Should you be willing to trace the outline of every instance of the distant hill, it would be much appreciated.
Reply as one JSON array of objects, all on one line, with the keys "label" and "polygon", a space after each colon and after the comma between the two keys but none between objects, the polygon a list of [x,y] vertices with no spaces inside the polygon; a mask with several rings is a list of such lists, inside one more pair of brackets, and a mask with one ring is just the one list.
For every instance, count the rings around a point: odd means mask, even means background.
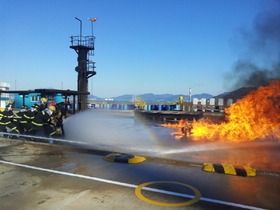
[{"label": "distant hill", "polygon": [[244,87],[240,88],[234,91],[216,96],[215,98],[224,98],[225,100],[229,99],[233,99],[235,101],[242,98],[248,94],[253,90],[254,90],[258,89],[254,87]]},{"label": "distant hill", "polygon": [[[170,94],[161,94],[145,93],[147,94],[135,95],[131,94],[127,94],[116,97],[107,98],[103,98],[92,95],[88,95],[89,101],[98,101],[98,102],[102,101],[123,102],[132,102],[134,101],[134,97],[140,97],[146,102],[169,102],[173,103],[174,102],[178,102],[180,96],[183,96],[185,102],[189,102],[189,95],[180,94],[176,95]],[[219,98],[224,98],[225,100],[229,99],[233,99],[235,101],[238,99],[240,99],[249,93],[253,90],[257,89],[258,88],[248,87],[244,87],[231,92],[225,92],[220,94],[216,96],[214,96],[210,94],[204,93],[191,95],[192,99],[195,98],[201,99],[202,98],[209,99],[214,98],[218,99]]]},{"label": "distant hill", "polygon": [[215,95],[215,99],[217,97],[224,97],[226,95],[230,93],[231,92],[225,92],[220,94],[216,96]]}]

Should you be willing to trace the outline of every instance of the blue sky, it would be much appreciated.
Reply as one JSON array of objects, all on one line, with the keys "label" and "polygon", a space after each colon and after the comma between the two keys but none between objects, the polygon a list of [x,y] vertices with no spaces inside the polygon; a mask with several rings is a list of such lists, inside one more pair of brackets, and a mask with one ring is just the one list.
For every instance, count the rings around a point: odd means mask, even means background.
[{"label": "blue sky", "polygon": [[1,73],[0,82],[10,83],[12,89],[23,90],[39,88],[77,89],[77,73],[74,69],[77,65],[77,55],[75,51],[69,48],[71,35],[79,35],[79,22],[74,18],[77,17],[83,21],[83,35],[91,35],[91,23],[88,18],[99,18],[94,22],[95,50],[95,55],[89,58],[96,63],[96,75],[89,79],[89,91],[93,95],[100,97],[113,97],[125,94],[133,94],[137,95],[146,93],[165,94],[188,94],[189,88],[192,88],[192,94],[207,93],[215,95],[228,91],[229,79],[225,79],[225,74],[231,72],[241,50],[234,44],[240,27],[250,27],[257,14],[263,11],[269,11],[277,5],[275,0],[111,0],[0,0],[0,23],[1,31],[0,35],[1,47],[0,65]]}]

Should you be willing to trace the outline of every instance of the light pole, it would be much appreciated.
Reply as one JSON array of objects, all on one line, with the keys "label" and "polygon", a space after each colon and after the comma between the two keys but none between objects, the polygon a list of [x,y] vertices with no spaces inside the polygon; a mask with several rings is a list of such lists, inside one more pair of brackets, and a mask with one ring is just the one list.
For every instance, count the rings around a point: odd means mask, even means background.
[{"label": "light pole", "polygon": [[76,20],[80,21],[80,41],[79,45],[81,45],[82,33],[82,22],[79,18],[75,17]]}]

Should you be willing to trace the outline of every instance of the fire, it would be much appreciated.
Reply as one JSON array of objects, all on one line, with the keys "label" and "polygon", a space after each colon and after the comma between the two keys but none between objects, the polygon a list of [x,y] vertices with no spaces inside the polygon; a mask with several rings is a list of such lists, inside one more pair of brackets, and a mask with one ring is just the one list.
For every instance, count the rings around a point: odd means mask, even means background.
[{"label": "fire", "polygon": [[270,85],[264,87],[260,87],[256,90],[251,92],[246,96],[237,102],[231,105],[230,107],[225,109],[226,117],[226,121],[218,124],[208,120],[197,121],[192,123],[182,120],[177,124],[165,124],[161,126],[177,129],[179,131],[172,134],[177,135],[181,134],[181,128],[186,125],[192,126],[192,134],[190,138],[196,141],[201,140],[238,142],[245,141],[252,141],[256,139],[261,139],[273,136],[275,139],[279,139],[280,135],[280,80],[275,80],[270,82]]}]

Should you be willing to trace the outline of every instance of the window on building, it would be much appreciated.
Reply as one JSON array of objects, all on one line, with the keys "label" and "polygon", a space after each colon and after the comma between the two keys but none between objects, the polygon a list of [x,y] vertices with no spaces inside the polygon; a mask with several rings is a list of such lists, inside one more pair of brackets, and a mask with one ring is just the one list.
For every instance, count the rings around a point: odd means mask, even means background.
[{"label": "window on building", "polygon": [[31,102],[38,102],[40,98],[39,96],[31,96],[30,99]]}]

